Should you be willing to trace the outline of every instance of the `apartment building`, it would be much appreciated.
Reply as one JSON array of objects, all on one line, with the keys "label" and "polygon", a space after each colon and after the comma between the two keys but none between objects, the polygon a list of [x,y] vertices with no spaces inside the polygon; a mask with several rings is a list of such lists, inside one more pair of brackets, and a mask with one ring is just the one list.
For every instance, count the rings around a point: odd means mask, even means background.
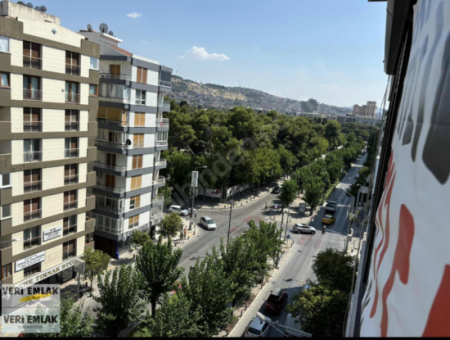
[{"label": "apartment building", "polygon": [[370,118],[376,118],[377,112],[377,106],[376,102],[372,101],[368,101],[367,104],[362,106],[356,105],[353,106],[352,115],[354,116],[358,116]]},{"label": "apartment building", "polygon": [[136,55],[119,47],[122,40],[116,37],[103,26],[103,32],[97,32],[90,28],[79,32],[90,40],[100,44],[100,75],[98,123],[98,135],[96,142],[98,157],[93,167],[97,174],[96,184],[93,190],[96,197],[96,207],[91,216],[96,218],[95,247],[107,253],[114,258],[118,258],[119,254],[128,244],[133,232],[137,230],[154,235],[156,224],[161,221],[163,214],[163,199],[157,189],[165,185],[165,178],[159,175],[159,170],[166,167],[166,160],[161,158],[161,151],[168,149],[168,139],[169,121],[163,117],[163,113],[170,111],[170,103],[164,100],[164,95],[171,91],[171,77],[172,69],[161,65],[156,61]]},{"label": "apartment building", "polygon": [[86,248],[93,248],[95,220],[86,217],[87,212],[95,208],[95,197],[87,195],[87,188],[95,184],[95,172],[88,172],[88,163],[96,160],[96,149],[93,144],[97,129],[96,115],[98,108],[98,99],[96,95],[99,79],[98,65],[100,53],[99,45],[86,40],[86,38],[61,26],[59,18],[25,6],[4,0],[0,5],[0,234],[1,279],[3,283],[25,287],[38,283],[62,283],[75,277],[73,266],[76,259],[82,256]]}]

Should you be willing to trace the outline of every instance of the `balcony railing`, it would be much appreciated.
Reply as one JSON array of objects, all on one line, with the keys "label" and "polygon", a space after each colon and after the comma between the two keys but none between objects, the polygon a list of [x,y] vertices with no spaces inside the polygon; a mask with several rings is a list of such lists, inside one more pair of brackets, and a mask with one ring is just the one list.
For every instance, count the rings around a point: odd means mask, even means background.
[{"label": "balcony railing", "polygon": [[63,260],[65,260],[76,256],[76,250],[73,250],[69,252],[64,252],[63,255]]},{"label": "balcony railing", "polygon": [[67,93],[66,92],[65,97],[66,103],[70,103],[79,104],[80,102],[80,96],[79,94]]},{"label": "balcony railing", "polygon": [[169,127],[169,119],[165,118],[159,118],[157,119],[156,120],[156,126],[159,127]]},{"label": "balcony railing", "polygon": [[40,210],[29,211],[31,212],[24,213],[24,222],[31,221],[31,220],[40,219],[42,215],[42,211],[39,209]]},{"label": "balcony railing", "polygon": [[125,144],[123,143],[112,142],[100,140],[96,140],[95,143],[98,146],[104,146],[116,148],[123,149],[125,148]]},{"label": "balcony railing", "polygon": [[70,226],[63,228],[63,236],[65,236],[76,233],[77,231],[77,225],[74,225]]},{"label": "balcony railing", "polygon": [[166,146],[168,145],[168,141],[156,141],[156,146]]},{"label": "balcony railing", "polygon": [[24,151],[24,162],[37,162],[42,160],[42,152],[40,151]]},{"label": "balcony railing", "polygon": [[159,184],[164,184],[165,182],[165,177],[161,176],[159,177],[155,180],[153,182],[154,185]]},{"label": "balcony railing", "polygon": [[168,87],[172,87],[172,82],[160,80],[160,86]]},{"label": "balcony railing", "polygon": [[102,118],[97,118],[97,122],[104,125],[120,126],[124,127],[128,126],[127,122],[119,121],[110,120]]},{"label": "balcony railing", "polygon": [[142,148],[144,147],[144,143],[145,142],[141,141],[135,144],[130,145],[128,148],[132,148],[134,149],[138,148]]},{"label": "balcony railing", "polygon": [[124,171],[126,170],[126,166],[122,166],[110,165],[96,161],[95,164],[95,166],[101,167],[107,169],[109,169],[117,171]]},{"label": "balcony railing", "polygon": [[170,111],[170,102],[168,101],[158,102],[158,107],[160,111]]},{"label": "balcony railing", "polygon": [[130,80],[131,78],[131,76],[130,75],[122,74],[117,74],[105,73],[101,73],[100,75],[100,79],[111,79],[126,80]]},{"label": "balcony railing", "polygon": [[79,124],[79,122],[65,122],[65,131],[79,131],[80,122]]},{"label": "balcony railing", "polygon": [[151,220],[154,224],[155,223],[159,221],[163,218],[163,214],[162,212],[158,212],[154,214],[151,216]]},{"label": "balcony railing", "polygon": [[37,69],[42,69],[42,59],[37,57],[25,56],[23,56],[23,67],[25,67]]},{"label": "balcony railing", "polygon": [[42,92],[41,90],[27,89],[23,89],[23,98],[24,100],[28,100],[41,101],[42,99]]},{"label": "balcony railing", "polygon": [[66,149],[65,152],[65,158],[75,158],[79,157],[79,149]]},{"label": "balcony railing", "polygon": [[122,213],[124,209],[123,208],[107,206],[103,205],[98,205],[97,203],[96,208],[97,209],[102,210],[107,212],[116,213]]},{"label": "balcony railing", "polygon": [[41,238],[40,236],[28,240],[24,240],[23,248],[24,250],[39,246],[41,245]]},{"label": "balcony railing", "polygon": [[42,122],[39,122],[35,121],[31,122],[27,121],[29,122],[24,122],[24,132],[41,132],[42,130]]},{"label": "balcony railing", "polygon": [[125,188],[119,188],[106,186],[98,183],[96,184],[96,188],[107,191],[114,193],[121,193],[125,192]]},{"label": "balcony railing", "polygon": [[165,159],[160,159],[160,160],[155,162],[155,166],[166,166],[167,164],[167,160]]},{"label": "balcony railing", "polygon": [[42,181],[34,181],[36,182],[24,183],[24,192],[27,193],[31,192],[38,191],[42,190]]},{"label": "balcony railing", "polygon": [[154,204],[159,202],[163,202],[164,200],[164,195],[162,194],[158,194],[156,197],[152,198],[152,203]]},{"label": "balcony railing", "polygon": [[81,69],[80,66],[76,65],[74,65],[66,64],[66,74],[75,75],[79,76],[81,74],[80,69]]},{"label": "balcony railing", "polygon": [[78,202],[76,201],[73,201],[69,202],[65,202],[64,205],[64,211],[76,209],[78,206]]},{"label": "balcony railing", "polygon": [[117,97],[113,97],[107,96],[99,95],[100,99],[100,101],[117,102],[122,103],[126,103],[127,105],[130,101],[130,99],[128,98]]},{"label": "balcony railing", "polygon": [[68,176],[65,176],[64,180],[64,184],[67,185],[74,184],[78,183],[78,175],[72,175]]}]

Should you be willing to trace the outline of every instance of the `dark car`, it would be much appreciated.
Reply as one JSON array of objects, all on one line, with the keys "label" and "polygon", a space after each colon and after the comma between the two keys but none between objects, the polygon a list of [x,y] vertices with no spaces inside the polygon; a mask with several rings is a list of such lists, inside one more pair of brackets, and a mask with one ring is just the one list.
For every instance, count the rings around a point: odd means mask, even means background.
[{"label": "dark car", "polygon": [[288,301],[288,294],[286,289],[283,289],[277,288],[273,290],[266,303],[266,312],[270,312],[276,314],[280,314],[283,310]]},{"label": "dark car", "polygon": [[281,192],[281,188],[280,186],[276,186],[272,191],[272,193],[277,194],[279,194]]}]

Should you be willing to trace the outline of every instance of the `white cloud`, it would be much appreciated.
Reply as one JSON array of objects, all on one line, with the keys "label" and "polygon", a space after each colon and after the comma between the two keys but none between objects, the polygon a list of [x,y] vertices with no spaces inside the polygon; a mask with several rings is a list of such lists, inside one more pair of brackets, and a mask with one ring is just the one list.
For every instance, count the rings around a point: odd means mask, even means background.
[{"label": "white cloud", "polygon": [[211,54],[207,52],[205,48],[193,46],[192,48],[187,51],[185,55],[179,57],[182,59],[191,59],[203,61],[206,60],[222,61],[226,61],[230,60],[230,58],[224,54],[211,53]]},{"label": "white cloud", "polygon": [[142,16],[142,14],[134,12],[130,12],[132,13],[128,13],[127,16],[128,17],[135,19],[136,19]]}]

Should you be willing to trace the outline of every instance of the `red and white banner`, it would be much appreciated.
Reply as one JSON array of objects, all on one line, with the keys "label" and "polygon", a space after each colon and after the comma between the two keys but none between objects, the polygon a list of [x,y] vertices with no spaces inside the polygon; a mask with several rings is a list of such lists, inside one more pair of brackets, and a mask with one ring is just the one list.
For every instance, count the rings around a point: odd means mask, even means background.
[{"label": "red and white banner", "polygon": [[450,221],[448,212],[450,207],[450,1],[419,1],[415,6],[412,47],[392,144],[392,151],[382,199],[376,215],[376,234],[368,283],[362,306],[360,335],[364,337],[397,336],[450,336]]}]

